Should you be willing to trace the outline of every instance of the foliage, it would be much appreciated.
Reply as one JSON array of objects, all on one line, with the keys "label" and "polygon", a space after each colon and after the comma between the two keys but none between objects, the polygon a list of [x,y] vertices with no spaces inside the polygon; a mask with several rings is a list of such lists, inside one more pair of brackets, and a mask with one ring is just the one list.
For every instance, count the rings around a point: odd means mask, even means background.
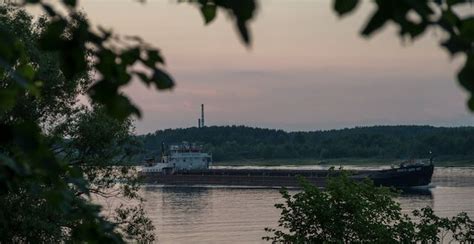
[{"label": "foliage", "polygon": [[[457,75],[457,80],[471,95],[468,101],[468,107],[474,112],[474,18],[472,15],[472,0],[415,0],[373,0],[376,8],[367,22],[361,31],[361,35],[365,37],[369,37],[378,31],[385,25],[389,23],[395,24],[399,30],[398,35],[403,39],[407,37],[414,40],[432,28],[442,31],[444,37],[439,44],[453,56],[462,56],[464,59],[464,65],[459,71]],[[334,0],[334,9],[339,16],[345,16],[354,11],[361,1],[357,0]]]},{"label": "foliage", "polygon": [[[78,11],[76,0],[63,0],[53,4],[47,1],[20,0],[16,1],[2,1],[0,8],[0,205],[3,210],[0,221],[0,242],[62,242],[66,241],[121,242],[128,240],[147,242],[153,240],[151,221],[145,217],[133,172],[127,167],[110,167],[109,164],[124,164],[133,149],[133,143],[130,139],[130,115],[140,116],[140,110],[119,90],[135,78],[147,86],[153,86],[160,90],[173,88],[174,81],[164,70],[165,61],[159,50],[148,44],[138,37],[116,35],[112,31],[100,26],[92,26],[84,15]],[[253,1],[188,1],[194,5],[199,6],[208,24],[215,17],[218,8],[226,11],[234,20],[244,42],[250,44],[250,34],[247,27],[256,7]],[[139,201],[137,206],[120,205],[113,216],[102,216],[100,207],[91,203],[91,193],[104,197],[117,196]],[[38,5],[46,14],[36,22],[21,8],[27,5]],[[87,95],[94,106],[93,110],[76,106],[78,95]]]},{"label": "foliage", "polygon": [[474,140],[474,128],[470,127],[448,128],[442,128],[427,126],[384,126],[362,127],[349,129],[307,132],[287,132],[280,130],[263,129],[240,126],[212,126],[203,128],[169,129],[145,135],[140,137],[144,145],[146,156],[159,156],[161,143],[179,143],[183,141],[200,142],[204,145],[206,150],[213,153],[213,158],[217,161],[251,159],[313,158],[322,160],[336,158],[370,158],[407,159],[411,157],[420,158],[427,158],[430,150],[439,158],[446,157],[472,158],[474,151],[472,147]]},{"label": "foliage", "polygon": [[[149,241],[154,239],[153,228],[149,219],[145,218],[140,198],[137,194],[137,182],[135,174],[127,168],[116,168],[108,166],[128,160],[129,155],[134,152],[134,142],[131,137],[131,120],[120,120],[110,117],[102,106],[95,105],[92,109],[76,106],[78,95],[84,94],[92,82],[88,70],[67,79],[61,70],[60,60],[57,53],[41,49],[38,44],[45,33],[50,20],[44,17],[35,22],[26,12],[21,9],[0,4],[0,29],[12,37],[16,37],[23,49],[22,57],[18,57],[17,63],[10,71],[1,73],[0,80],[1,92],[15,91],[8,108],[0,111],[1,138],[0,151],[0,206],[3,210],[0,219],[0,242],[55,242],[92,240],[107,242],[120,242],[124,240]],[[91,203],[91,193],[95,196],[133,199],[139,202],[135,205],[121,206],[114,210],[116,215],[104,217],[99,206]],[[20,90],[15,72],[30,72],[36,81],[31,85]],[[119,212],[131,213],[129,218],[121,218]],[[67,31],[71,31],[76,27],[73,22]]]},{"label": "foliage", "polygon": [[474,222],[463,212],[452,218],[443,218],[436,216],[431,208],[427,207],[413,212],[414,220],[405,214],[401,213],[400,205],[392,199],[394,193],[388,189],[374,186],[370,181],[360,182],[355,182],[349,179],[346,174],[329,180],[328,186],[324,191],[317,188],[306,181],[302,180],[302,191],[291,196],[286,189],[282,189],[281,193],[284,200],[284,204],[276,204],[275,207],[281,210],[281,216],[279,220],[279,229],[266,228],[266,231],[272,233],[272,236],[263,237],[264,240],[287,243],[411,243],[417,242],[428,243],[438,243],[449,234],[455,241],[474,241]]},{"label": "foliage", "polygon": [[[138,37],[116,35],[112,31],[100,26],[92,26],[84,15],[77,10],[77,0],[63,0],[53,4],[48,1],[19,0],[15,1],[1,1],[0,10],[0,206],[7,209],[0,220],[0,230],[1,242],[59,242],[68,241],[121,242],[125,239],[135,239],[139,241],[151,241],[154,237],[149,235],[151,223],[145,217],[141,206],[129,208],[119,207],[113,222],[101,216],[99,206],[90,203],[90,193],[95,189],[114,189],[117,173],[127,179],[131,177],[127,168],[111,168],[98,164],[123,162],[122,154],[116,155],[109,147],[122,146],[124,134],[115,134],[114,130],[120,130],[130,125],[127,119],[131,114],[140,117],[140,110],[119,90],[135,77],[147,86],[153,86],[160,90],[173,88],[174,81],[163,67],[165,62],[159,50],[148,44]],[[211,21],[209,9],[215,13],[220,9],[226,11],[234,20],[244,42],[250,44],[250,34],[247,27],[256,7],[253,1],[236,2],[227,0],[189,1],[194,5],[199,6],[207,21]],[[89,96],[92,104],[96,104],[117,122],[109,120],[93,124],[107,130],[97,133],[97,128],[87,125],[89,111],[81,116],[83,123],[69,125],[83,109],[75,107],[78,94]],[[21,7],[33,4],[40,7],[46,15],[36,23]],[[128,183],[120,192],[124,196],[137,199],[135,188]],[[94,136],[97,140],[85,140],[86,136]],[[98,78],[97,82],[91,79],[91,75]],[[39,217],[44,217],[44,221],[39,221]],[[32,232],[25,232],[31,227]]]},{"label": "foliage", "polygon": [[239,32],[241,39],[246,45],[250,45],[251,41],[251,36],[248,25],[248,22],[250,22],[254,16],[257,9],[257,4],[255,0],[242,0],[238,1],[228,0],[188,0],[189,4],[190,3],[196,4],[199,8],[203,17],[205,24],[209,24],[215,19],[217,15],[218,9],[221,9],[227,13],[235,22],[235,26]]},{"label": "foliage", "polygon": [[[118,203],[102,210],[102,212],[110,212],[106,219],[115,225],[116,230],[128,241],[151,242],[155,240],[154,229],[150,219],[146,217],[142,204],[144,200],[138,193],[139,189],[139,179],[135,168],[124,166],[138,150],[140,145],[131,135],[133,129],[131,119],[119,120],[110,117],[101,106],[96,106],[91,109],[82,108],[72,120],[68,120],[66,126],[58,126],[65,129],[59,137],[68,139],[62,141],[60,148],[56,153],[73,167],[78,168],[82,171],[87,182],[86,189],[74,189],[76,197],[91,194],[98,201],[110,201]],[[127,202],[127,204],[120,203]]]},{"label": "foliage", "polygon": [[113,231],[113,225],[101,217],[98,206],[90,204],[86,199],[76,197],[70,186],[84,189],[87,185],[83,179],[79,168],[71,168],[56,156],[52,148],[55,144],[53,138],[42,134],[74,111],[73,105],[77,95],[84,85],[84,74],[79,74],[73,79],[67,79],[60,73],[58,60],[55,54],[40,50],[36,42],[44,31],[45,19],[41,19],[37,24],[33,23],[31,17],[25,12],[19,9],[2,5],[0,11],[2,38],[14,38],[14,47],[6,47],[9,42],[2,42],[2,52],[19,52],[8,56],[16,65],[7,68],[6,59],[1,59],[2,66],[0,78],[1,95],[0,114],[0,192],[0,207],[4,210],[0,219],[0,232],[1,242],[56,242],[74,237],[79,241],[93,238],[99,241],[120,242],[121,238],[119,234]]},{"label": "foliage", "polygon": [[[76,1],[64,0],[62,4],[66,7],[66,15],[61,14],[51,4],[40,1],[18,1],[19,5],[33,4],[41,6],[47,15],[35,23],[25,11],[7,4],[0,5],[0,136],[0,206],[8,210],[3,212],[0,222],[1,241],[30,242],[53,242],[94,240],[100,242],[120,242],[124,239],[150,242],[154,239],[151,222],[144,215],[142,204],[132,207],[120,205],[111,220],[101,217],[99,207],[90,203],[90,192],[103,197],[118,196],[142,201],[136,193],[136,180],[127,167],[110,167],[104,164],[121,163],[129,157],[132,144],[129,140],[130,121],[125,119],[132,114],[140,116],[138,108],[124,95],[119,92],[120,88],[127,85],[134,76],[148,86],[153,85],[159,90],[172,88],[174,81],[163,69],[164,60],[159,51],[137,37],[120,37],[100,26],[94,32],[85,16],[76,10]],[[252,14],[231,1],[198,1],[203,9],[220,7],[232,14],[245,42],[250,43],[250,36],[246,25]],[[90,96],[93,104],[101,104],[103,111],[90,111],[75,107],[77,95],[86,93]],[[92,69],[100,79],[94,83],[89,76]],[[117,184],[117,179],[128,180],[125,184]]]}]

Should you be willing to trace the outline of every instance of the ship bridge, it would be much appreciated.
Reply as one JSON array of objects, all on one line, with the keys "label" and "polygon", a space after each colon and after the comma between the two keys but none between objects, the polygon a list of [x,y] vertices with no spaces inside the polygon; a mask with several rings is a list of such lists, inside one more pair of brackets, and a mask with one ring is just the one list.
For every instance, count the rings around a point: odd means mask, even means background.
[{"label": "ship bridge", "polygon": [[175,171],[182,171],[203,170],[207,169],[211,166],[212,162],[212,155],[208,153],[203,152],[203,146],[193,143],[182,142],[184,143],[172,145],[169,148],[169,154],[163,157],[163,162],[167,164],[171,168]]}]

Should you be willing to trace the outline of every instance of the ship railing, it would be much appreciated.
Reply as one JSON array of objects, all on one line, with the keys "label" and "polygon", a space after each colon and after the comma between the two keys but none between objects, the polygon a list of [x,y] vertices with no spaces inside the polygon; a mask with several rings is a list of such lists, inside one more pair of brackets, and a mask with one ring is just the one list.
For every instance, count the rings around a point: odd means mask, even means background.
[{"label": "ship railing", "polygon": [[171,145],[169,149],[172,152],[201,152],[203,147],[201,146],[197,146],[179,145]]}]

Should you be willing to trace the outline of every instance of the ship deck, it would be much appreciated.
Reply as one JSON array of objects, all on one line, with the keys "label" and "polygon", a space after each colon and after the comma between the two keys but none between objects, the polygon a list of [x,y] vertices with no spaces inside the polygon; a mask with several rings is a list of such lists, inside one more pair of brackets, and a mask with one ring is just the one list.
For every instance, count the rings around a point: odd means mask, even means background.
[{"label": "ship deck", "polygon": [[375,172],[374,170],[310,170],[300,170],[278,169],[209,169],[207,170],[202,170],[184,171],[176,172],[172,175],[199,175],[234,176],[293,176],[316,177],[325,177],[332,174],[336,175],[342,172],[347,172],[354,175],[365,174]]}]

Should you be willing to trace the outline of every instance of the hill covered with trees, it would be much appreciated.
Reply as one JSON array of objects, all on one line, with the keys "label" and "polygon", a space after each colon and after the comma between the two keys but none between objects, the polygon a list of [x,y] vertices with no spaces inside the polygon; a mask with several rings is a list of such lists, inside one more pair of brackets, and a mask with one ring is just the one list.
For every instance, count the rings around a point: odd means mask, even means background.
[{"label": "hill covered with trees", "polygon": [[323,131],[303,132],[286,132],[282,130],[255,128],[240,126],[209,126],[211,127],[160,130],[150,134],[139,136],[144,145],[146,156],[160,156],[160,146],[163,141],[166,145],[184,141],[201,143],[205,149],[213,154],[214,161],[225,161],[245,159],[279,159],[302,158],[312,159],[359,158],[403,159],[416,158],[427,158],[431,150],[436,157],[463,158],[474,158],[474,127],[454,127],[412,126],[377,126]]}]

